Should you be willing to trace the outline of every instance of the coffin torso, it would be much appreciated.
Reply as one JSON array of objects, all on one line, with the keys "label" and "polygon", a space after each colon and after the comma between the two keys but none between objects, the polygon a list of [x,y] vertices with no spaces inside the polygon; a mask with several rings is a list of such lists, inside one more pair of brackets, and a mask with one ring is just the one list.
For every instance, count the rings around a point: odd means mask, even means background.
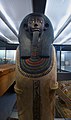
[{"label": "coffin torso", "polygon": [[[56,63],[55,50],[53,46],[52,61],[50,67],[42,72],[38,73],[36,70],[36,74],[32,74],[24,71],[21,69],[20,64],[19,49],[17,49],[17,55],[16,72],[16,83],[15,90],[17,94],[18,109],[19,113],[19,120],[34,120],[32,119],[37,120],[35,119],[40,120],[53,120],[54,118],[54,107],[55,97],[54,92],[55,94],[55,89],[59,88],[58,87],[57,81],[56,68]],[[39,69],[41,72],[40,68],[39,66]]]}]

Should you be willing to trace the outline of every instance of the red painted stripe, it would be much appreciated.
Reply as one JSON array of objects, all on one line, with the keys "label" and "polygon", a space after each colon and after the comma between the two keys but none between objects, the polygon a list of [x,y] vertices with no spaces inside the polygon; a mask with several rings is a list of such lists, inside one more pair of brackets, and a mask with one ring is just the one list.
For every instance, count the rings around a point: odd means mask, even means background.
[{"label": "red painted stripe", "polygon": [[35,65],[33,66],[38,65],[46,61],[45,60],[45,59],[42,58],[40,61],[34,62],[33,62],[28,59],[26,59],[26,63],[31,65]]}]

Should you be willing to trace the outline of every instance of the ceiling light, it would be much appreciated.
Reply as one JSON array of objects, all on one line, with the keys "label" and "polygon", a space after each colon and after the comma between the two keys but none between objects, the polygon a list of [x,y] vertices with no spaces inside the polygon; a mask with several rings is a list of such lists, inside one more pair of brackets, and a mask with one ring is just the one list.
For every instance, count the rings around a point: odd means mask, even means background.
[{"label": "ceiling light", "polygon": [[2,13],[6,18],[10,25],[13,27],[17,34],[18,34],[18,31],[15,26],[13,22],[9,16],[7,14],[4,9],[2,5],[0,3],[0,9]]}]

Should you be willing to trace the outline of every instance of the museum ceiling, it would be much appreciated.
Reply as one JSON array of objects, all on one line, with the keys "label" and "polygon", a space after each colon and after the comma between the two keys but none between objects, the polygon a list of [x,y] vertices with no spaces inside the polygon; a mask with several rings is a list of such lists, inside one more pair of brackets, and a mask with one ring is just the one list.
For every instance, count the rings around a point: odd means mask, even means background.
[{"label": "museum ceiling", "polygon": [[[46,0],[48,1],[44,0],[41,0],[41,5],[39,9],[38,3],[39,5],[38,0],[0,0],[0,40],[2,40],[3,39],[9,43],[18,44],[18,37],[19,27],[24,17],[28,14],[32,13],[35,10],[32,8],[36,8],[37,5],[38,10],[36,11],[40,10],[39,11],[44,11],[44,13],[47,17],[48,16],[52,23],[54,31],[54,44],[71,44],[71,0]],[[45,7],[45,11],[41,9],[44,7],[43,6],[43,4]],[[44,1],[45,3],[46,1],[46,5],[45,5]]]}]

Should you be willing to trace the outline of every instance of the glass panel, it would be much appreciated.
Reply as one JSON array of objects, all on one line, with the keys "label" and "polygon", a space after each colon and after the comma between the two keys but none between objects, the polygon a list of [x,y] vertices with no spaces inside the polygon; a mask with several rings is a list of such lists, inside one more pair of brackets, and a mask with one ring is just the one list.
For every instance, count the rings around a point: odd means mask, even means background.
[{"label": "glass panel", "polygon": [[57,51],[57,68],[60,69],[60,51]]},{"label": "glass panel", "polygon": [[[57,67],[59,71],[68,71],[71,72],[71,51],[61,51],[61,61],[60,58],[60,51],[57,51]],[[60,64],[60,62],[61,62],[61,63]],[[61,65],[61,66],[60,67],[60,65]],[[61,69],[62,70],[60,70],[60,69]]]},{"label": "glass panel", "polygon": [[[69,71],[71,72],[71,51],[62,51],[62,54],[64,54],[64,62],[63,60],[64,64],[64,70]],[[61,60],[61,62],[62,62],[62,61]]]},{"label": "glass panel", "polygon": [[0,50],[0,64],[4,64],[5,62],[5,50]]},{"label": "glass panel", "polygon": [[6,57],[6,59],[7,63],[11,63],[15,64],[16,51],[17,50],[7,50]]}]

